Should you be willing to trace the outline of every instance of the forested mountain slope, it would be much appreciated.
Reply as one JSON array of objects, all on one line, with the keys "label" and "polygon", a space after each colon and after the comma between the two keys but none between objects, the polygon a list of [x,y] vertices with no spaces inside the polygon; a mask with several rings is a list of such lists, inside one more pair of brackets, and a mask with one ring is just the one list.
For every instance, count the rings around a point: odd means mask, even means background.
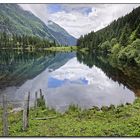
[{"label": "forested mountain slope", "polygon": [[118,61],[134,64],[140,64],[140,20],[140,7],[139,7],[135,9],[130,13],[125,16],[121,17],[117,20],[113,21],[111,24],[104,28],[96,32],[92,32],[84,36],[82,36],[78,39],[77,44],[78,46],[83,47],[87,47],[91,50],[97,51],[101,51],[107,53],[111,53]]},{"label": "forested mountain slope", "polygon": [[[62,34],[61,32],[55,33],[51,28],[47,27],[47,25],[34,15],[31,12],[23,10],[19,5],[15,4],[0,4],[0,32],[5,32],[9,34],[26,35],[30,36],[32,35],[47,39],[53,41],[55,40],[58,43],[64,45],[70,45],[68,40],[65,38],[69,38],[63,34],[63,36],[60,36],[65,39],[62,39],[58,38],[58,33],[61,34]],[[76,43],[76,40],[73,36],[73,38]],[[68,36],[70,37],[72,36],[70,35]],[[61,28],[60,26],[57,27]],[[74,42],[73,45],[75,45]]]},{"label": "forested mountain slope", "polygon": [[72,36],[67,32],[66,31],[66,30],[61,27],[57,24],[52,21],[49,20],[48,23],[48,25],[47,25],[50,30],[51,28],[51,34],[55,36],[59,41],[65,43],[63,44],[72,45],[70,46],[76,45],[76,38],[75,38]]}]

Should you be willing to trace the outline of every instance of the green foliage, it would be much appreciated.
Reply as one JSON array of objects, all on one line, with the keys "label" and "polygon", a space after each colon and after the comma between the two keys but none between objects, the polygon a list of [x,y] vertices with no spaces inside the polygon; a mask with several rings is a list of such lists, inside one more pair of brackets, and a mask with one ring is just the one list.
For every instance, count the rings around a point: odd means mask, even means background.
[{"label": "green foliage", "polygon": [[121,45],[118,43],[114,45],[111,50],[111,56],[115,59],[117,59],[119,53],[121,49]]},{"label": "green foliage", "polygon": [[109,52],[110,52],[111,46],[110,42],[108,41],[104,41],[106,42],[102,43],[100,47],[102,51]]},{"label": "green foliage", "polygon": [[120,51],[121,47],[119,43],[118,43],[114,45],[111,50],[111,53],[115,55]]},{"label": "green foliage", "polygon": [[0,4],[0,16],[1,14],[0,22],[2,21],[5,28],[2,27],[4,26],[0,26],[0,30],[1,32],[8,31],[8,33],[21,35],[25,34],[30,36],[35,35],[39,37],[41,37],[52,40],[54,39],[50,33],[49,34],[48,29],[46,25],[39,19],[31,13],[23,10],[19,5],[15,4]]},{"label": "green foliage", "polygon": [[129,64],[135,64],[135,58],[137,55],[136,49],[135,49],[130,45],[129,45],[123,49],[119,52],[118,58],[119,60]]},{"label": "green foliage", "polygon": [[136,53],[135,58],[134,58],[136,63],[139,65],[140,65],[140,39],[136,39],[132,44],[132,47],[135,49]]},{"label": "green foliage", "polygon": [[[45,38],[46,40],[53,41],[55,40],[57,44],[68,45],[76,45],[76,39],[65,31],[64,29],[55,23],[51,21],[48,21],[52,23],[46,25],[46,24],[37,17],[30,12],[28,11],[23,10],[18,4],[0,4],[0,32],[5,32],[11,35],[12,34],[16,34],[19,36],[26,35],[30,36],[34,36],[42,38]],[[42,12],[44,12],[43,10]]]},{"label": "green foliage", "polygon": [[135,31],[136,38],[140,38],[140,25],[138,25],[137,29],[136,27],[136,33]]},{"label": "green foliage", "polygon": [[[127,62],[122,61],[118,60],[118,57],[119,53],[115,54],[112,54],[108,55],[100,53],[96,54],[92,52],[86,51],[88,52],[79,52],[81,51],[77,52],[77,60],[81,63],[85,64],[89,67],[91,67],[95,66],[103,70],[105,74],[106,75],[110,78],[116,81],[118,81],[119,84],[122,84],[131,89],[139,89],[140,82],[140,78],[139,73],[140,75],[140,69],[138,65],[134,66],[134,64],[127,65]],[[139,62],[140,59],[139,58],[137,56]],[[139,91],[137,92],[136,90],[136,93],[139,93]]]},{"label": "green foliage", "polygon": [[[39,108],[36,110],[32,109],[30,110],[29,119],[29,127],[26,132],[22,130],[22,112],[18,112],[9,114],[8,125],[9,123],[9,135],[12,136],[140,136],[140,115],[139,117],[140,112],[139,108],[140,104],[140,100],[139,98],[132,104],[116,107],[102,107],[102,111],[100,110],[98,111],[93,108],[94,109],[86,110],[80,110],[72,105],[69,110],[63,114],[61,114],[47,108],[43,110],[41,109],[43,108]],[[35,120],[35,118],[41,118],[54,117],[52,116],[56,116],[56,117],[52,119],[42,120]],[[2,121],[0,118],[0,135],[2,135]],[[2,111],[0,108],[0,113],[1,115]]]},{"label": "green foliage", "polygon": [[137,50],[139,50],[140,52],[140,39],[136,39],[135,41],[132,41],[134,42],[130,45]]},{"label": "green foliage", "polygon": [[127,46],[129,38],[131,31],[129,25],[130,24],[126,24],[123,29],[119,40],[120,40],[120,44],[123,46]]},{"label": "green foliage", "polygon": [[138,64],[139,65],[140,64],[139,60],[140,56],[140,39],[135,39],[137,40],[133,41],[131,45],[129,45],[121,50],[119,53],[118,58],[120,61],[130,64]]},{"label": "green foliage", "polygon": [[76,51],[77,50],[77,46],[64,46],[66,47],[62,46],[60,47],[55,47],[45,48],[44,50],[58,52],[69,52]]},{"label": "green foliage", "polygon": [[130,45],[136,38],[136,30],[134,30],[131,34],[129,40],[128,41]]},{"label": "green foliage", "polygon": [[140,66],[140,55],[139,53],[138,57],[135,58],[136,63]]},{"label": "green foliage", "polygon": [[18,47],[23,48],[33,48],[31,47],[38,48],[47,48],[52,46],[56,47],[54,46],[58,46],[55,41],[52,42],[45,39],[40,38],[35,36],[30,36],[24,35],[20,36],[13,34],[14,35],[9,35],[4,32],[0,33],[0,48],[20,48]]},{"label": "green foliage", "polygon": [[138,32],[140,20],[140,7],[139,7],[135,9],[130,13],[123,17],[119,18],[119,19],[112,22],[111,24],[104,28],[96,32],[94,32],[94,31],[78,39],[78,45],[81,46],[84,44],[86,45],[83,47],[90,47],[91,41],[92,43],[92,49],[94,49],[99,50],[98,46],[101,42],[101,44],[107,40],[111,41],[114,37],[115,38],[119,41],[120,41],[121,45],[126,46],[128,45],[128,40],[132,32],[137,29]]},{"label": "green foliage", "polygon": [[47,108],[46,107],[44,96],[42,96],[42,97],[37,99],[37,106],[43,109]]},{"label": "green foliage", "polygon": [[[119,19],[112,22],[111,24],[104,28],[96,32],[92,32],[78,39],[78,45],[83,48],[89,48],[89,51],[94,52],[99,52],[99,53],[103,51],[107,53],[114,59],[116,59],[115,61],[119,63],[121,63],[129,65],[140,65],[140,39],[139,41],[140,37],[140,7],[138,7],[128,14],[123,17],[119,18]],[[110,53],[111,51],[111,55]]]},{"label": "green foliage", "polygon": [[116,38],[112,38],[111,41],[111,46],[115,46],[113,45],[117,44],[117,42],[118,42]]}]

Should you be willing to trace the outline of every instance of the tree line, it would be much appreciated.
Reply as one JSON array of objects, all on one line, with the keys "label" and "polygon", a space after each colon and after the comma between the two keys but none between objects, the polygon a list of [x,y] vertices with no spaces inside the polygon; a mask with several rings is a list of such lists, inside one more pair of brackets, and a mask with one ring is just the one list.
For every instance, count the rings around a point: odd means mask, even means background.
[{"label": "tree line", "polygon": [[114,58],[118,60],[116,61],[123,63],[140,65],[140,7],[133,9],[133,11],[125,16],[122,17],[117,20],[114,20],[111,24],[104,28],[96,32],[94,32],[94,31],[90,33],[80,37],[77,42],[77,46],[80,46],[80,48],[87,48],[91,51],[96,51],[105,53],[112,56]]},{"label": "tree line", "polygon": [[76,51],[77,60],[81,63],[85,64],[89,67],[92,68],[94,65],[102,70],[105,74],[109,78],[116,82],[118,82],[118,84],[122,84],[131,90],[136,91],[134,90],[139,89],[140,81],[140,75],[139,77],[140,70],[139,68],[133,67],[126,65],[126,66],[122,64],[123,65],[119,64],[119,65],[112,59],[110,59],[110,56],[102,54],[96,54],[95,56],[94,52],[91,52],[91,51],[87,53],[86,51],[86,53],[82,51],[78,51],[77,53]]},{"label": "tree line", "polygon": [[36,48],[34,49],[41,48],[45,48],[58,46],[60,45],[56,43],[54,39],[54,41],[48,41],[47,39],[38,37],[36,36],[19,35],[15,34],[9,34],[5,32],[1,32],[0,35],[0,48],[24,48],[22,49],[27,48]]}]

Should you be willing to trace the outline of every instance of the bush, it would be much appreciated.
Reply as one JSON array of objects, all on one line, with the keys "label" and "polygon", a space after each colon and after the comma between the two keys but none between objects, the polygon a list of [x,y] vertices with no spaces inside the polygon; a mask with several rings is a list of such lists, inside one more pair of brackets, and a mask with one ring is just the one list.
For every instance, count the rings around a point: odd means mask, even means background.
[{"label": "bush", "polygon": [[139,65],[140,65],[140,53],[139,56],[135,58],[136,63]]},{"label": "bush", "polygon": [[113,45],[117,44],[117,39],[116,38],[112,38],[111,42],[111,46],[115,46]]},{"label": "bush", "polygon": [[121,49],[121,47],[119,43],[116,44],[112,47],[111,52],[113,55],[117,55]]},{"label": "bush", "polygon": [[132,41],[134,42],[130,45],[138,51],[140,51],[140,39],[136,39],[135,41]]},{"label": "bush", "polygon": [[136,30],[134,30],[131,34],[129,38],[129,42],[128,40],[129,44],[133,42],[136,38]]},{"label": "bush", "polygon": [[100,46],[102,51],[109,52],[110,52],[111,48],[111,45],[109,41],[105,41],[105,42],[100,45],[102,46]]},{"label": "bush", "polygon": [[118,57],[119,60],[128,64],[135,64],[136,63],[135,59],[137,56],[137,52],[135,48],[134,48],[130,45],[129,45],[123,49],[119,52]]}]

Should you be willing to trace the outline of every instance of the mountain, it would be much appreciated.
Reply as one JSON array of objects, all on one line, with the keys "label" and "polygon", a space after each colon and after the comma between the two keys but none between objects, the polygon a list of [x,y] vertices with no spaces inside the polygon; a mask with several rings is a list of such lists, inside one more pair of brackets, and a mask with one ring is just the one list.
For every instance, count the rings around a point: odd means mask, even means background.
[{"label": "mountain", "polygon": [[[109,41],[111,41],[112,38],[116,38],[118,42],[122,45],[127,45],[128,42],[124,39],[124,41],[125,43],[123,44],[122,39],[126,37],[127,41],[130,36],[131,36],[132,32],[136,30],[140,24],[140,7],[133,9],[133,11],[128,14],[124,16],[119,18],[120,19],[115,20],[109,25],[102,29],[95,32],[94,31],[86,35],[80,37],[77,42],[79,46],[88,46],[92,48],[93,49],[95,48],[96,50],[99,46],[98,45],[108,40]],[[126,36],[124,33],[124,31],[127,34]]]},{"label": "mountain", "polygon": [[140,7],[138,7],[128,14],[112,22],[111,24],[104,28],[96,32],[92,32],[86,35],[79,38],[77,42],[77,45],[81,47],[88,47],[91,52],[99,51],[107,54],[113,57],[111,58],[117,60],[116,62],[124,64],[139,65],[140,67]]},{"label": "mountain", "polygon": [[67,32],[66,31],[66,30],[61,27],[57,24],[52,21],[49,20],[48,23],[48,25],[47,25],[50,30],[51,30],[51,34],[57,39],[58,39],[60,43],[62,43],[73,46],[74,45],[76,45],[76,38],[75,38],[72,36]]},{"label": "mountain", "polygon": [[[5,32],[9,34],[13,34],[24,35],[22,34],[29,35],[34,35],[40,37],[45,38],[52,41],[54,40],[58,43],[64,45],[75,45],[76,39],[67,33],[66,31],[56,24],[54,22],[53,26],[55,25],[57,29],[57,31],[56,30],[52,30],[52,26],[46,27],[48,26],[37,17],[30,12],[28,11],[23,10],[19,5],[15,4],[0,4],[0,32]],[[63,33],[59,32],[58,31],[58,30],[61,31],[63,30]],[[70,40],[71,39],[74,43],[71,43]],[[61,39],[60,37],[61,35]]]}]

